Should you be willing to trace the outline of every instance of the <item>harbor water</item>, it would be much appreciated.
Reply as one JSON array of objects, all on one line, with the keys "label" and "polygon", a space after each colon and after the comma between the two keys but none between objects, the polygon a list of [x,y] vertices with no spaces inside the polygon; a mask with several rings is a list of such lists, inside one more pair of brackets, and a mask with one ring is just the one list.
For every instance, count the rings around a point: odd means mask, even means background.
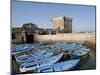
[{"label": "harbor water", "polygon": [[81,70],[87,70],[96,69],[96,52],[93,48],[93,50],[91,49],[89,53],[89,56],[84,60],[82,64],[81,63],[78,69]]}]

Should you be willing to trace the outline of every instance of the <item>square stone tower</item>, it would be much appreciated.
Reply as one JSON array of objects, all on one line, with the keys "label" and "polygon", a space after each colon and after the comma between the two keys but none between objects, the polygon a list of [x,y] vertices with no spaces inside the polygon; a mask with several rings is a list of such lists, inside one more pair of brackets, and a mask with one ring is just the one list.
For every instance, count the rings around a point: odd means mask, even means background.
[{"label": "square stone tower", "polygon": [[69,17],[62,16],[58,17],[55,17],[51,19],[52,27],[52,29],[56,29],[61,30],[65,33],[71,33],[72,31],[72,17]]}]

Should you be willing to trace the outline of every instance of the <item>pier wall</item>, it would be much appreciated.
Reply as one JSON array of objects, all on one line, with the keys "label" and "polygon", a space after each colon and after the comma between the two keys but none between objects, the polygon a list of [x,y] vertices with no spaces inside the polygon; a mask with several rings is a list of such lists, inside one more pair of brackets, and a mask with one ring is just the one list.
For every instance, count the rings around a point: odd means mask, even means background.
[{"label": "pier wall", "polygon": [[59,41],[73,42],[77,42],[81,41],[79,42],[85,41],[89,41],[95,43],[95,33],[61,33],[63,34],[50,35],[37,35],[35,36],[35,40],[39,41],[40,42],[45,41],[43,42],[48,41],[56,41],[54,42]]}]

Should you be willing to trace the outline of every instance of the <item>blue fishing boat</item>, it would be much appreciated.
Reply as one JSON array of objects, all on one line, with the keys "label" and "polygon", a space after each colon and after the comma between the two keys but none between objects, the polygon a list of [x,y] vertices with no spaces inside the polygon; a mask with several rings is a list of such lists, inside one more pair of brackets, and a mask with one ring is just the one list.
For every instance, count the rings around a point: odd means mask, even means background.
[{"label": "blue fishing boat", "polygon": [[43,49],[45,50],[36,50],[38,51],[31,53],[33,54],[28,55],[24,55],[17,57],[16,56],[16,61],[21,64],[26,63],[33,62],[31,61],[36,61],[49,57],[53,56],[55,53],[53,50],[47,50]]},{"label": "blue fishing boat", "polygon": [[84,57],[85,57],[89,54],[90,50],[91,49],[87,49],[88,48],[84,47],[79,49],[75,51],[74,50],[72,54],[83,58]]},{"label": "blue fishing boat", "polygon": [[50,65],[43,67],[39,68],[37,71],[38,73],[45,72],[57,72],[71,70],[73,69],[79,64],[80,60],[81,59],[73,59],[75,60],[70,60],[58,63]]},{"label": "blue fishing boat", "polygon": [[28,62],[30,63],[25,63],[20,65],[20,71],[22,72],[26,72],[31,70],[35,70],[39,68],[53,64],[59,61],[59,59],[60,61],[63,56],[63,53],[55,55],[51,56],[53,57],[46,58],[38,61]]}]

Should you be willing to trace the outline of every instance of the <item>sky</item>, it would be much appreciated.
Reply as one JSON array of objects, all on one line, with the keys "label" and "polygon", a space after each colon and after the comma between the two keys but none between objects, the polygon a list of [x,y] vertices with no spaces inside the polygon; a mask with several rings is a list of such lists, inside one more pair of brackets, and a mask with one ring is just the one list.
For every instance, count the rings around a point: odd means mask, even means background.
[{"label": "sky", "polygon": [[36,25],[40,28],[50,28],[52,27],[51,22],[51,18],[54,17],[65,16],[69,16],[73,18],[72,22],[72,26],[73,32],[82,31],[80,32],[85,32],[90,31],[88,32],[93,31],[95,31],[96,23],[96,7],[94,6],[84,5],[80,5],[64,4],[51,3],[47,3],[29,2],[13,1],[12,4],[12,27],[21,27],[24,23],[28,23],[30,22],[36,24],[38,24]]}]

